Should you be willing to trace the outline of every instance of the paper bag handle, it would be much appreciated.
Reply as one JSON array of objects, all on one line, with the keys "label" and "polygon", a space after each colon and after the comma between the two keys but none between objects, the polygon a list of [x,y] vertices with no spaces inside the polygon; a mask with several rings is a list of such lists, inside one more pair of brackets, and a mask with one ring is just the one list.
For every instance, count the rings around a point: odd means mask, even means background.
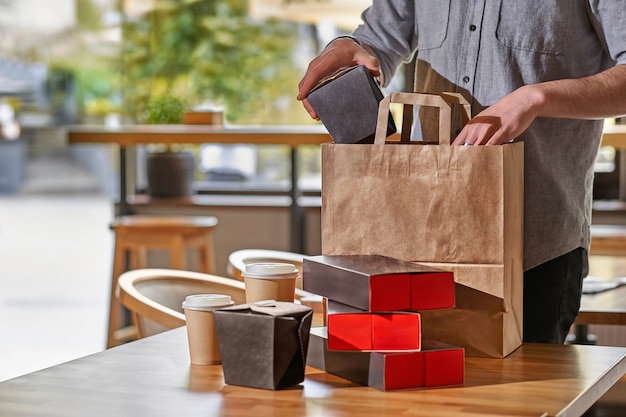
[{"label": "paper bag handle", "polygon": [[456,93],[446,92],[438,94],[432,93],[410,93],[392,92],[380,101],[378,115],[376,132],[374,142],[376,144],[384,144],[387,132],[386,128],[388,123],[390,103],[400,103],[404,104],[403,121],[403,126],[401,136],[401,142],[410,142],[410,128],[413,118],[413,112],[410,106],[420,105],[439,108],[439,136],[438,141],[440,145],[450,145],[452,140],[451,136],[452,114],[452,104],[459,104],[463,107],[462,119],[463,126],[471,117],[471,111],[469,103],[460,93]]}]

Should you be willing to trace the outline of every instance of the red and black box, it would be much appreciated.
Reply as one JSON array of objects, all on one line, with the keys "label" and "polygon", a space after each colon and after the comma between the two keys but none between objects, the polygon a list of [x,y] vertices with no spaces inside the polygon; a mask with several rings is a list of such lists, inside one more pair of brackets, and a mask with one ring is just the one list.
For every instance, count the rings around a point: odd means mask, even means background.
[{"label": "red and black box", "polygon": [[413,311],[448,308],[453,308],[455,304],[454,291],[454,278],[452,272],[446,271],[388,257],[376,255],[338,255],[305,257],[303,263],[303,290],[326,297],[331,300],[368,312]]},{"label": "red and black box", "polygon": [[437,342],[424,340],[420,351],[390,351],[384,352],[368,351],[337,351],[328,349],[328,336],[326,327],[311,328],[307,361],[308,365],[359,384],[373,387],[385,391],[390,390],[424,388],[460,385],[464,384],[464,349]]}]

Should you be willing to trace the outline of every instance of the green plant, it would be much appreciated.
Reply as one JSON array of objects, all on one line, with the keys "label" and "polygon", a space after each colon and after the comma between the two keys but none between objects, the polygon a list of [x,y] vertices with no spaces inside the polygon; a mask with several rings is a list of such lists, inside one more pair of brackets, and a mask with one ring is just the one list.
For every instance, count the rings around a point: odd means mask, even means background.
[{"label": "green plant", "polygon": [[[171,95],[166,94],[157,96],[149,100],[144,110],[143,121],[148,124],[177,124],[182,123],[184,112],[188,109],[186,101],[181,98]],[[149,149],[153,152],[174,152],[187,150],[197,154],[196,146],[189,144],[171,144],[169,145],[151,145]]]},{"label": "green plant", "polygon": [[149,101],[146,108],[145,122],[149,124],[176,124],[182,122],[184,113],[187,108],[187,104],[183,99],[169,95],[162,95],[154,98]]}]

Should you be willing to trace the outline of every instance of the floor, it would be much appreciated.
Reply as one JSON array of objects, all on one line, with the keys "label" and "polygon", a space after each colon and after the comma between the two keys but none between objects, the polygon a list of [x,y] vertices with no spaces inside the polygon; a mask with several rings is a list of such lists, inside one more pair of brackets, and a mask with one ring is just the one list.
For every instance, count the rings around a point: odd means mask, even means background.
[{"label": "floor", "polygon": [[29,162],[24,183],[17,194],[0,195],[0,381],[100,351],[104,350],[113,241],[108,226],[113,214],[113,201],[98,190],[97,183],[92,176],[65,154],[57,154]]}]

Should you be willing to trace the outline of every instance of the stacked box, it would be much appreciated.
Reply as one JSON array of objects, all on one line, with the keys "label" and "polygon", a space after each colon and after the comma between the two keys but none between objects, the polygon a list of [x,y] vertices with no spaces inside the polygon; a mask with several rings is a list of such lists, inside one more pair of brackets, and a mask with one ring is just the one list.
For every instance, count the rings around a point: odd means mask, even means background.
[{"label": "stacked box", "polygon": [[446,271],[388,257],[375,255],[347,255],[345,256],[323,256],[305,257],[303,264],[303,289],[357,309],[370,312],[413,311],[448,308],[454,308],[454,277],[452,272]]},{"label": "stacked box", "polygon": [[351,351],[331,350],[328,346],[327,327],[316,327],[311,329],[307,360],[308,365],[359,384],[373,387],[384,391],[389,390],[423,388],[443,386],[462,385],[464,381],[464,349],[462,348],[432,341],[423,340],[421,350],[417,351]]},{"label": "stacked box", "polygon": [[360,313],[335,314],[328,316],[327,322],[328,326],[328,333],[334,335],[329,340],[329,350],[419,350],[421,346],[420,323],[420,317],[418,313],[382,313],[372,314],[360,312]]},{"label": "stacked box", "polygon": [[377,255],[348,255],[305,257],[303,264],[303,289],[327,298],[327,327],[312,329],[307,364],[363,385],[367,385],[383,390],[431,387],[462,384],[464,379],[464,348],[421,339],[420,310],[453,308],[455,290],[453,273],[413,263]]}]

